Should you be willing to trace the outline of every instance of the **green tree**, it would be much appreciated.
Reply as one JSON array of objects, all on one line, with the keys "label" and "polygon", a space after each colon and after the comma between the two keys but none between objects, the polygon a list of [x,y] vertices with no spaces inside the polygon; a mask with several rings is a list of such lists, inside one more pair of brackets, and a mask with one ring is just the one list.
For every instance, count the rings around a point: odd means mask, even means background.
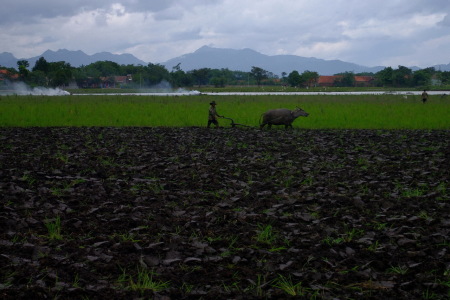
[{"label": "green tree", "polygon": [[81,87],[85,88],[92,87],[97,87],[100,85],[101,81],[100,76],[101,78],[101,72],[91,66],[93,64],[91,64],[87,66],[82,65],[81,67],[77,68],[73,71],[73,76],[78,86]]},{"label": "green tree", "polygon": [[393,84],[393,75],[394,69],[393,71],[392,67],[387,67],[382,70],[376,73],[376,77],[377,79],[378,85],[383,86],[392,86]]},{"label": "green tree", "polygon": [[192,86],[193,82],[192,74],[188,74],[181,69],[180,64],[176,64],[178,65],[174,66],[172,72],[170,73],[171,77],[171,82],[174,87],[185,87]]},{"label": "green tree", "polygon": [[88,69],[92,69],[98,71],[102,77],[117,76],[123,74],[122,70],[120,65],[115,62],[109,61],[97,61],[87,66]]},{"label": "green tree", "polygon": [[393,81],[394,86],[410,86],[412,82],[412,70],[404,66],[399,66],[399,68],[393,71],[392,79]]},{"label": "green tree", "polygon": [[211,77],[210,83],[214,85],[217,89],[219,87],[224,87],[225,85],[225,78],[223,77],[213,77],[212,79]]},{"label": "green tree", "polygon": [[145,68],[146,72],[146,80],[148,80],[148,84],[150,85],[154,85],[159,83],[165,80],[166,81],[170,81],[170,74],[166,68],[162,65],[158,64],[153,64],[149,63],[147,67]]},{"label": "green tree", "polygon": [[319,76],[319,74],[318,73],[313,71],[305,70],[301,75],[301,82],[307,86],[310,87],[314,86],[318,80]]},{"label": "green tree", "polygon": [[86,88],[90,86],[88,82],[89,81],[89,77],[87,75],[85,71],[84,66],[81,66],[81,67],[73,69],[72,74],[75,81],[79,88]]},{"label": "green tree", "polygon": [[340,73],[335,75],[341,75],[341,77],[340,78],[336,80],[335,86],[346,87],[351,87],[355,85],[355,80],[354,76],[355,76],[353,72],[343,72],[345,73]]},{"label": "green tree", "polygon": [[70,64],[63,61],[58,61],[60,62],[53,62],[49,63],[49,71],[48,75],[49,81],[49,85],[53,86],[54,87],[61,86],[69,84],[69,83],[72,78],[72,68]]},{"label": "green tree", "polygon": [[50,66],[48,62],[46,61],[44,57],[40,57],[36,62],[35,65],[32,70],[33,72],[36,71],[41,71],[45,74],[47,74],[49,71]]},{"label": "green tree", "polygon": [[256,81],[258,86],[260,86],[263,79],[264,79],[268,78],[268,71],[265,70],[261,68],[253,66],[250,73],[254,77]]},{"label": "green tree", "polygon": [[423,69],[413,72],[413,78],[412,80],[413,86],[426,86],[430,84],[431,83],[431,79],[434,73],[434,68],[426,68],[428,69]]},{"label": "green tree", "polygon": [[29,62],[26,60],[21,60],[17,61],[17,64],[20,76],[24,79],[26,79],[29,73],[28,69],[27,69],[29,66]]},{"label": "green tree", "polygon": [[207,68],[203,68],[201,69],[197,69],[190,71],[190,73],[192,76],[195,83],[196,84],[199,86],[208,84],[210,78],[211,70],[212,69]]},{"label": "green tree", "polygon": [[46,75],[43,71],[37,70],[36,70],[29,73],[27,82],[31,85],[34,86],[48,86],[48,79]]},{"label": "green tree", "polygon": [[419,71],[415,71],[413,77],[413,85],[416,86],[422,86],[430,84],[431,79],[431,75],[426,72],[425,72],[422,70],[417,70]]},{"label": "green tree", "polygon": [[232,71],[226,68],[221,68],[223,69],[211,69],[209,73],[210,73],[210,78],[209,83],[214,85],[225,86],[225,85],[248,84],[248,80],[250,76],[248,72],[236,71]]},{"label": "green tree", "polygon": [[443,84],[445,85],[450,84],[450,71],[442,71],[437,73],[437,76],[442,83]]},{"label": "green tree", "polygon": [[287,80],[288,84],[292,87],[299,86],[301,82],[301,78],[302,79],[299,73],[299,72],[294,70],[288,75]]}]

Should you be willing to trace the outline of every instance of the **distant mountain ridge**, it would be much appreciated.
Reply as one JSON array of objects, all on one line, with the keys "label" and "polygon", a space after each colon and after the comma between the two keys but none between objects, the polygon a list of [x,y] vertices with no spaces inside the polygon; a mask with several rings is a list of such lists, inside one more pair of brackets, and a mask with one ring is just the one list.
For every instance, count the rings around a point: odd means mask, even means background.
[{"label": "distant mountain ridge", "polygon": [[[386,68],[382,66],[369,67],[339,60],[327,60],[310,57],[304,57],[293,55],[277,55],[271,56],[262,54],[249,48],[239,50],[219,48],[215,48],[207,46],[203,46],[194,52],[174,58],[162,63],[168,70],[179,64],[181,69],[185,71],[189,71],[194,69],[207,68],[217,69],[226,68],[240,71],[249,72],[253,66],[259,67],[280,76],[284,72],[288,74],[295,70],[301,73],[307,70],[317,72],[321,75],[333,75],[338,73],[349,72],[359,73],[366,72],[371,72],[375,73]],[[437,70],[446,71],[450,71],[450,63],[432,66]],[[422,68],[415,66],[408,66],[413,72]]]},{"label": "distant mountain ridge", "polygon": [[268,56],[247,48],[240,50],[215,48],[204,46],[193,52],[167,61],[163,64],[169,71],[179,63],[182,70],[188,71],[193,69],[208,68],[218,69],[227,68],[231,70],[237,70],[246,72],[250,71],[253,66],[259,67],[280,76],[284,71],[288,74],[295,70],[301,73],[307,70],[317,72],[321,75],[331,75],[347,71],[356,73],[365,72],[377,72],[385,68],[381,66],[373,67],[363,66],[338,60],[328,60],[290,55],[282,55]]},{"label": "distant mountain ridge", "polygon": [[17,68],[17,60],[27,60],[31,69],[40,57],[44,57],[49,62],[53,62],[64,61],[70,63],[71,66],[75,67],[79,67],[83,65],[87,65],[99,61],[112,61],[122,65],[126,65],[130,64],[135,65],[147,65],[147,63],[137,58],[131,54],[114,54],[107,52],[103,52],[89,55],[80,50],[76,51],[72,51],[64,49],[60,49],[57,51],[47,50],[41,55],[29,58],[19,59],[15,58],[11,53],[6,52],[0,53],[0,66]]},{"label": "distant mountain ridge", "polygon": [[[240,71],[249,72],[253,66],[259,67],[272,73],[279,76],[284,72],[288,74],[295,70],[301,73],[307,70],[317,72],[321,75],[333,75],[337,73],[348,72],[360,73],[363,72],[371,72],[375,73],[385,68],[384,66],[369,67],[339,60],[327,60],[310,57],[304,57],[293,55],[277,55],[271,56],[262,54],[249,48],[238,50],[234,49],[216,48],[204,46],[195,51],[160,63],[170,71],[179,64],[182,70],[187,71],[204,68],[219,69],[228,69],[234,71]],[[6,52],[0,53],[0,66],[17,68],[17,60],[28,60],[31,69],[40,57],[44,57],[48,62],[65,61],[76,67],[83,65],[88,65],[97,61],[112,61],[122,65],[147,65],[148,63],[135,57],[131,54],[114,54],[107,52],[103,52],[89,55],[80,50],[76,51],[72,51],[63,49],[57,51],[47,50],[41,55],[26,59],[16,59],[13,54]],[[433,66],[437,70],[446,71],[450,71],[450,63],[446,65],[442,64]],[[419,67],[408,67],[415,71],[420,69]]]}]

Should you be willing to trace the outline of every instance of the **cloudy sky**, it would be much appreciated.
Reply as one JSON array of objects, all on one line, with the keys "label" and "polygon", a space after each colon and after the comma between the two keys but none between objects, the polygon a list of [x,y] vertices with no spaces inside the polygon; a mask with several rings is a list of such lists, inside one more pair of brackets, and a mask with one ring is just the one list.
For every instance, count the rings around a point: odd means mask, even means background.
[{"label": "cloudy sky", "polygon": [[367,66],[415,66],[423,67],[450,63],[450,0],[219,0],[13,0],[0,0],[0,52],[10,52],[18,58],[26,58],[42,54],[46,49],[55,50],[61,49],[81,50],[88,54],[106,51],[118,54],[130,53],[147,62],[161,63],[171,58],[192,52],[205,45],[213,47],[237,49],[250,48],[266,55],[288,54],[325,59],[338,59]]}]

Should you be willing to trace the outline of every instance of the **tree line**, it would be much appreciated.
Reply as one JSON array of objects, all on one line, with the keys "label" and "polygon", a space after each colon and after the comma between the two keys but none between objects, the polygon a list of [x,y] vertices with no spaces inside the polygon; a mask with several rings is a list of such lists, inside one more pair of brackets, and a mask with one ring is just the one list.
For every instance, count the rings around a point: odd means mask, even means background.
[{"label": "tree line", "polygon": [[[180,64],[173,67],[171,71],[167,70],[163,65],[150,63],[146,66],[140,65],[123,65],[110,61],[98,61],[85,66],[73,67],[68,63],[63,61],[57,62],[47,62],[44,57],[40,57],[30,71],[28,61],[24,60],[17,61],[17,70],[13,68],[7,68],[10,74],[19,74],[18,79],[32,86],[42,86],[55,87],[66,86],[75,81],[80,88],[100,87],[106,82],[113,83],[116,76],[128,76],[133,79],[121,88],[143,88],[156,86],[162,82],[166,82],[173,87],[188,87],[210,85],[217,87],[223,87],[227,85],[280,85],[296,87],[311,87],[316,86],[319,76],[317,72],[307,70],[302,73],[294,70],[288,74],[283,72],[281,77],[259,67],[253,66],[250,72],[234,71],[227,69],[215,69],[205,68],[197,69],[186,72],[182,70]],[[335,86],[355,86],[355,76],[374,76],[374,86],[387,87],[407,87],[428,86],[434,84],[450,85],[450,71],[438,71],[431,67],[415,71],[400,65],[397,69],[387,67],[376,73],[360,73],[346,72],[338,74],[340,79],[335,82]]]}]

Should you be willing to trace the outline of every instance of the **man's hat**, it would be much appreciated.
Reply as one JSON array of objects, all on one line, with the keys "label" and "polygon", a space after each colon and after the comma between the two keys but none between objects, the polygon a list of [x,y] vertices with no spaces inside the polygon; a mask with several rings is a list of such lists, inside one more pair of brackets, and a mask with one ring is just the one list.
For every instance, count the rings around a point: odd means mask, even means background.
[{"label": "man's hat", "polygon": [[212,105],[216,105],[216,103],[217,102],[213,101],[209,104]]}]

